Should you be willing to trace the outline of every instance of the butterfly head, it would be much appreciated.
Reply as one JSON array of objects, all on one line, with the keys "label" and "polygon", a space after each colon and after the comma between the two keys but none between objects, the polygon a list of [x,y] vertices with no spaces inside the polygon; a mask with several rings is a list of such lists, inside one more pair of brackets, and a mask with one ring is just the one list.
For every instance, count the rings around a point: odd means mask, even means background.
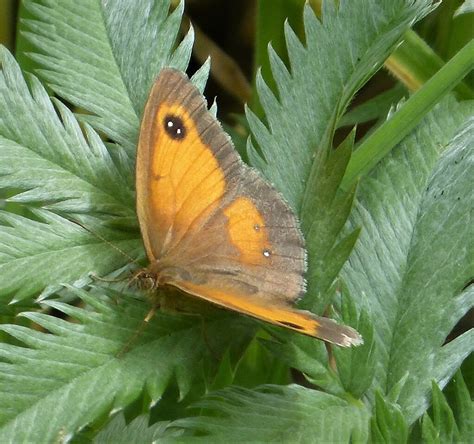
[{"label": "butterfly head", "polygon": [[133,275],[132,281],[140,290],[149,291],[157,290],[161,286],[159,276],[154,272],[147,269],[140,269]]}]

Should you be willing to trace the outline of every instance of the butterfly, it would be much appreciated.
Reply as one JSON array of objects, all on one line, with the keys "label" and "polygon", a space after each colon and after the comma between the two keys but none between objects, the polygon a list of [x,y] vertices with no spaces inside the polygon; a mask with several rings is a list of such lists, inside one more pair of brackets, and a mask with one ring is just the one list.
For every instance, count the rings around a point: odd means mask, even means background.
[{"label": "butterfly", "polygon": [[137,213],[144,246],[149,260],[149,266],[140,272],[138,278],[146,279],[152,289],[173,286],[191,295],[228,309],[283,327],[342,346],[358,345],[362,343],[362,337],[353,329],[307,311],[296,309],[293,305],[305,292],[306,250],[297,219],[279,192],[255,170],[242,162],[229,137],[208,109],[206,100],[185,74],[175,69],[164,68],[156,79],[146,104],[141,124],[136,162],[136,193]]}]

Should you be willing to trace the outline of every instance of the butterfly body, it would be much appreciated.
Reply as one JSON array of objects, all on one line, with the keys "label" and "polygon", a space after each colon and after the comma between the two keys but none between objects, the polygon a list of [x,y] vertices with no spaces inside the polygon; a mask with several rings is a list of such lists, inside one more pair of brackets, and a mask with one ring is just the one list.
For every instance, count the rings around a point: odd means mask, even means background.
[{"label": "butterfly body", "polygon": [[[137,212],[145,248],[151,264],[142,273],[154,288],[171,285],[208,302],[313,336],[321,337],[326,323],[331,327],[338,324],[301,310],[297,310],[291,306],[305,291],[306,252],[302,235],[295,216],[280,194],[253,169],[243,163],[234,148],[230,139],[209,111],[204,98],[185,75],[173,69],[163,69],[155,82],[146,105],[141,126],[136,165]],[[344,337],[322,338],[337,343],[361,340],[357,333],[348,327]]]}]

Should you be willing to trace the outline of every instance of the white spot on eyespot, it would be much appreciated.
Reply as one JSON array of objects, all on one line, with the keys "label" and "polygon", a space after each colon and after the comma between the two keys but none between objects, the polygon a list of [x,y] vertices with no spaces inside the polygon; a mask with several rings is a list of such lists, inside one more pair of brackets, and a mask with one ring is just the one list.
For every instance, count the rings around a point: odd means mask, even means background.
[{"label": "white spot on eyespot", "polygon": [[267,249],[264,249],[263,252],[263,256],[267,258],[269,258],[271,255],[271,251]]},{"label": "white spot on eyespot", "polygon": [[176,132],[179,136],[182,132],[181,128],[178,128],[176,131]]},{"label": "white spot on eyespot", "polygon": [[167,123],[167,125],[170,129],[171,128],[174,126],[173,122],[169,120]]},{"label": "white spot on eyespot", "polygon": [[255,224],[254,226],[254,230],[256,231],[260,231],[260,225],[259,224]]}]

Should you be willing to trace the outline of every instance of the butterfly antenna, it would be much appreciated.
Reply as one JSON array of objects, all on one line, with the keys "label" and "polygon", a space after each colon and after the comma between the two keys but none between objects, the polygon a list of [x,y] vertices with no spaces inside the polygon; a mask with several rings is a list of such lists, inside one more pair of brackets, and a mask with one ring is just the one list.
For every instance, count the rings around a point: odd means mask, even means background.
[{"label": "butterfly antenna", "polygon": [[69,221],[74,223],[78,225],[85,230],[117,251],[123,255],[125,257],[132,263],[138,266],[138,267],[142,267],[141,266],[137,261],[137,260],[133,258],[127,253],[119,247],[107,239],[103,236],[95,232],[86,226],[82,223],[76,220],[68,218]]},{"label": "butterfly antenna", "polygon": [[[143,332],[149,324],[151,320],[155,315],[157,311],[160,307],[160,304],[155,302],[150,310],[142,321],[140,326],[134,333],[124,346],[116,355],[117,358],[120,358],[129,351],[131,347]],[[76,220],[72,219],[67,219],[78,225],[85,230],[94,236],[110,246],[120,253],[125,257],[128,258],[131,263],[133,263],[139,267],[142,266],[137,261],[119,247],[111,242],[103,236],[93,231],[82,223]],[[137,279],[139,273],[135,273],[131,280],[132,282]],[[101,280],[105,279],[99,278]]]}]

